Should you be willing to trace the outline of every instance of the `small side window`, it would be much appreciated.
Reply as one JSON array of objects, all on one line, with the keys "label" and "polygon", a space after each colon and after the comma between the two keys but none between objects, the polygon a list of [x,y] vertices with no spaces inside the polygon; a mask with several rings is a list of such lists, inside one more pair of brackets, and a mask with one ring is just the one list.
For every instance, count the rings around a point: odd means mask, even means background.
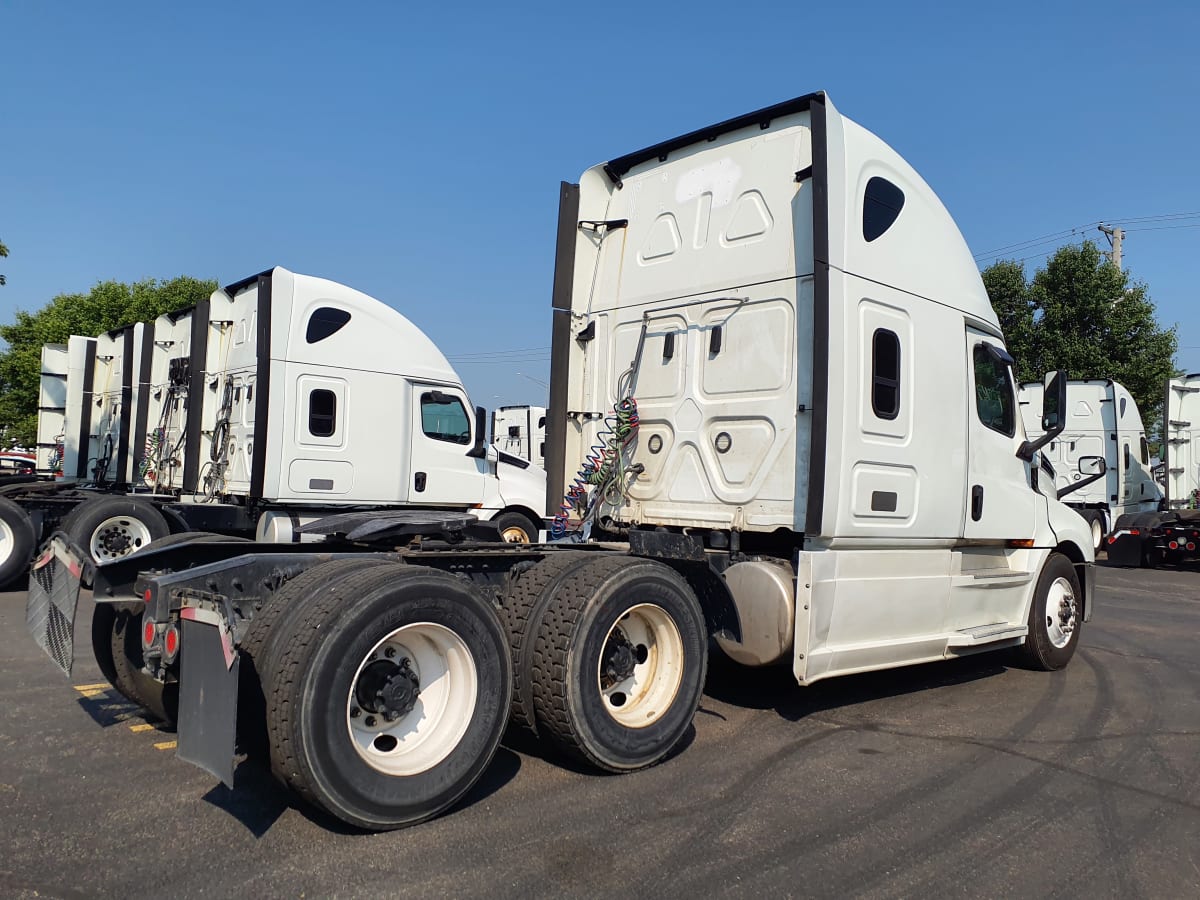
[{"label": "small side window", "polygon": [[888,230],[899,216],[904,206],[905,198],[903,191],[896,185],[884,178],[876,176],[869,179],[865,190],[863,212],[863,238],[868,242],[874,241]]},{"label": "small side window", "polygon": [[467,412],[461,400],[435,391],[421,394],[421,408],[422,430],[425,435],[436,440],[465,445],[470,443],[471,426]]},{"label": "small side window", "polygon": [[1148,444],[1146,437],[1143,434],[1140,438],[1140,451],[1142,464],[1148,466],[1150,463],[1150,458]]},{"label": "small side window", "polygon": [[1122,419],[1124,417],[1126,410],[1127,402],[1127,398],[1121,396],[1119,404],[1119,415]]},{"label": "small side window", "polygon": [[546,418],[544,415],[539,417],[537,428],[544,428],[546,424]]},{"label": "small side window", "polygon": [[985,343],[975,344],[973,351],[977,414],[983,425],[1008,437],[1015,435],[1014,391],[1009,368]]},{"label": "small side window", "polygon": [[1124,451],[1123,455],[1124,459],[1124,470],[1128,472],[1131,465],[1131,456],[1130,447],[1127,442],[1124,446]]},{"label": "small side window", "polygon": [[310,392],[309,401],[309,432],[316,437],[331,437],[336,431],[336,396],[333,391],[322,389],[317,389]]},{"label": "small side window", "polygon": [[900,368],[901,352],[899,338],[894,332],[881,328],[874,331],[872,342],[872,382],[871,395],[873,412],[880,419],[893,420],[897,417],[900,407]]},{"label": "small side window", "polygon": [[348,323],[351,317],[350,312],[330,307],[320,307],[312,313],[308,321],[306,331],[306,342],[312,344],[320,341],[334,334]]}]

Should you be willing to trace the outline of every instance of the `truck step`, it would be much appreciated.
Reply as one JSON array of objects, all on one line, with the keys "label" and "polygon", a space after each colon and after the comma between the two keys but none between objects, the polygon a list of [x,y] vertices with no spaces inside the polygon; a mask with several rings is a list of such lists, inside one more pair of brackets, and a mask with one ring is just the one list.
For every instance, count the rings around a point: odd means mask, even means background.
[{"label": "truck step", "polygon": [[1013,625],[1009,623],[994,623],[960,630],[950,635],[947,646],[954,647],[960,647],[973,646],[990,643],[995,641],[1006,640],[1025,636],[1028,630],[1026,625]]}]

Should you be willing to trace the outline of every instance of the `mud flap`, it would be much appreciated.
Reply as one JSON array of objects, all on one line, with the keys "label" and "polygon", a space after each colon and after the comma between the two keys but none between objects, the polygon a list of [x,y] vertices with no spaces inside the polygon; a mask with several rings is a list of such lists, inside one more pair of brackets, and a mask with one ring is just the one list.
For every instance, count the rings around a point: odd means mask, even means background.
[{"label": "mud flap", "polygon": [[26,620],[27,629],[37,643],[69,678],[73,666],[74,644],[73,631],[81,584],[86,565],[68,542],[55,535],[34,563],[31,571],[27,597]]},{"label": "mud flap", "polygon": [[1142,535],[1139,531],[1122,530],[1115,533],[1108,538],[1107,548],[1107,559],[1110,565],[1129,567],[1139,567],[1143,565],[1143,555],[1151,538]]},{"label": "mud flap", "polygon": [[181,624],[181,661],[177,756],[217,776],[228,788],[233,786],[240,657],[233,648],[228,630],[215,614],[184,608]]}]

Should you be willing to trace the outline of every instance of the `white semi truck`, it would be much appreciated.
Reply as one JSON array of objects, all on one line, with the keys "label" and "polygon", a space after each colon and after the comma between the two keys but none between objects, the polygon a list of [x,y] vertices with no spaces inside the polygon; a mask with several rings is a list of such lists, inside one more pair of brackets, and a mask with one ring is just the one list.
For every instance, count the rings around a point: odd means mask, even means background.
[{"label": "white semi truck", "polygon": [[[1078,511],[1091,528],[1094,548],[1098,550],[1120,516],[1156,511],[1164,495],[1153,476],[1147,438],[1139,410],[1130,392],[1115,380],[1089,380],[1073,380],[1068,383],[1064,430],[1042,450],[1056,472],[1055,482],[1066,505]],[[1027,432],[1038,428],[1044,386],[1040,383],[1027,383],[1020,386],[1019,401]],[[1105,476],[1095,480],[1080,469],[1097,456],[1105,461]]]},{"label": "white semi truck", "polygon": [[526,460],[497,450],[486,442],[486,413],[472,407],[460,378],[434,343],[399,311],[344,285],[277,267],[227,286],[199,305],[93,338],[81,337],[44,348],[38,454],[49,481],[0,488],[0,581],[8,581],[28,566],[35,542],[61,526],[97,561],[116,559],[174,531],[205,530],[275,541],[299,540],[298,525],[351,507],[466,510],[495,523],[506,540],[536,541],[545,508],[545,474]]},{"label": "white semi truck", "polygon": [[1116,522],[1107,547],[1109,561],[1119,565],[1154,567],[1163,563],[1175,564],[1200,558],[1200,374],[1190,374],[1184,377],[1168,379],[1165,385],[1163,408],[1163,454],[1164,496],[1161,510],[1136,512],[1120,517]]},{"label": "white semi truck", "polygon": [[492,432],[494,445],[500,450],[528,461],[533,465],[545,469],[546,407],[523,405],[498,407],[492,414]]},{"label": "white semi truck", "polygon": [[601,771],[628,772],[662,760],[689,730],[704,685],[710,637],[740,664],[788,666],[801,686],[839,675],[1008,649],[1033,668],[1058,669],[1069,663],[1094,604],[1092,537],[1080,516],[1055,500],[1036,453],[1062,430],[1065,373],[1050,375],[1038,432],[1026,434],[1004,339],[965,241],[934,193],[899,155],[816,92],[598,164],[562,189],[554,284],[548,463],[552,495],[566,495],[555,529],[571,540],[543,546],[464,543],[472,517],[342,514],[303,527],[324,544],[233,545],[196,539],[90,568],[70,541],[57,535],[35,566],[29,600],[31,630],[60,666],[71,665],[70,628],[81,582],[93,584],[96,611],[139,640],[96,655],[120,691],[178,690],[179,755],[232,783],[234,743],[267,747],[274,773],[303,797],[357,827],[383,829],[412,824],[448,808],[485,771],[510,717],[564,753]]}]

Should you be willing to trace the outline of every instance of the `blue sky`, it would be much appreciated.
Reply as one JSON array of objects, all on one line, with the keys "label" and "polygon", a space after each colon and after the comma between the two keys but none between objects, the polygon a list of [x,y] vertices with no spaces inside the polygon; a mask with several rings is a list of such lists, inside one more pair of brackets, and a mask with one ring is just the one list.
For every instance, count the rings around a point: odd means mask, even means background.
[{"label": "blue sky", "polygon": [[[464,4],[354,3],[83,3],[0,0],[0,235],[13,255],[1,263],[0,320],[101,280],[192,275],[228,282],[275,264],[347,283],[394,305],[421,326],[455,362],[477,404],[543,403],[549,367],[550,296],[558,186],[592,164],[725,118],[812,90],[825,89],[841,111],[889,141],[931,182],[978,254],[1096,222],[1200,212],[1200,77],[1195,49],[1200,17],[1196,3],[821,4],[756,2]],[[1134,278],[1147,282],[1163,323],[1180,325],[1180,367],[1200,372],[1200,220],[1129,221],[1124,259]],[[1058,245],[1053,241],[1017,251],[1031,271]]]}]

